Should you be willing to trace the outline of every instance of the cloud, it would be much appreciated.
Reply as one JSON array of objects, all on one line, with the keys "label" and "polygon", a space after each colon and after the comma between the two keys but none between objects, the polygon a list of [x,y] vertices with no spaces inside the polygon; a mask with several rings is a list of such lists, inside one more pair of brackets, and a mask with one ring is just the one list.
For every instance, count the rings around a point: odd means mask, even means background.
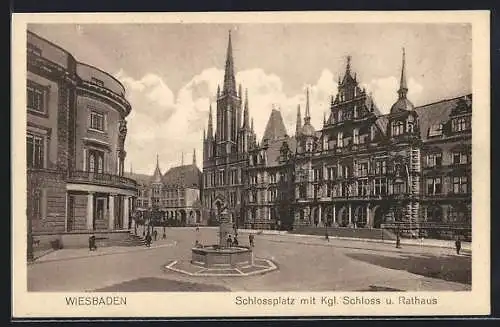
[{"label": "cloud", "polygon": [[[138,79],[132,77],[122,70],[115,75],[126,86],[127,96],[132,105],[132,111],[128,119],[129,130],[126,142],[127,158],[127,166],[133,163],[134,171],[151,175],[155,167],[157,152],[160,158],[160,165],[163,172],[181,163],[181,153],[184,153],[184,163],[191,163],[193,149],[196,149],[197,163],[201,169],[203,154],[202,135],[207,126],[209,107],[211,103],[213,110],[213,120],[215,125],[217,85],[223,82],[224,71],[216,68],[208,68],[196,75],[175,94],[171,90],[161,76],[150,73]],[[282,78],[259,68],[238,72],[235,80],[242,85],[243,90],[248,89],[250,115],[254,120],[254,128],[260,141],[273,106],[277,107],[281,112],[289,135],[295,135],[297,107],[300,103],[302,122],[305,114],[306,88],[310,89],[310,102],[311,122],[317,130],[322,128],[324,115],[329,113],[330,97],[336,95],[337,83],[331,71],[324,69],[315,83],[302,86],[301,91],[294,94],[285,94]],[[376,103],[386,113],[395,100],[398,81],[396,77],[390,76],[373,80],[364,86],[373,93]],[[417,103],[423,88],[416,80],[409,79],[409,98]]]},{"label": "cloud", "polygon": [[[398,98],[397,91],[399,88],[399,79],[394,76],[390,76],[388,77],[374,79],[368,83],[362,85],[367,91],[372,93],[375,103],[383,114],[389,113],[391,107]],[[422,97],[423,86],[417,82],[413,77],[408,80],[408,93],[407,98],[415,105],[421,101]]]}]

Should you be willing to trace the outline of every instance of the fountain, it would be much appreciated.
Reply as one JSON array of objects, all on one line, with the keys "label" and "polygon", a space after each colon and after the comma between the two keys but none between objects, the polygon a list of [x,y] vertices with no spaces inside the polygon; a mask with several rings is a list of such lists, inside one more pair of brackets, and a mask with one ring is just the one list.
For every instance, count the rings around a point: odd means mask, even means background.
[{"label": "fountain", "polygon": [[226,206],[222,197],[218,196],[214,202],[219,220],[218,237],[218,244],[206,245],[204,246],[197,242],[196,246],[191,249],[191,261],[174,261],[164,267],[168,270],[174,271],[193,276],[247,276],[269,272],[277,269],[277,267],[271,260],[260,258],[255,258],[253,250],[251,246],[236,245],[227,245],[228,235],[234,237],[237,231],[233,234],[233,226]]},{"label": "fountain", "polygon": [[233,230],[233,226],[230,220],[228,212],[221,199],[219,197],[215,203],[220,224],[218,233],[219,239],[219,243],[216,245],[212,245],[200,247],[196,247],[192,249],[192,257],[191,264],[198,265],[207,268],[231,268],[241,266],[251,265],[253,262],[253,252],[250,246],[228,246],[226,241],[230,235],[234,238],[235,234],[231,235]]}]

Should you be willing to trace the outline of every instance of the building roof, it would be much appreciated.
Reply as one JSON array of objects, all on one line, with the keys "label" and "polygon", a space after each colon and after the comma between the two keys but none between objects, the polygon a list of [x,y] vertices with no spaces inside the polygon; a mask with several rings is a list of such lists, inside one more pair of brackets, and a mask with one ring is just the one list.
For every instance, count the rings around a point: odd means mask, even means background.
[{"label": "building roof", "polygon": [[[444,100],[415,108],[419,118],[420,132],[422,140],[426,140],[428,137],[429,128],[433,125],[447,122],[452,111],[457,105],[459,101],[464,96]],[[472,96],[470,94],[466,96],[469,98]]]},{"label": "building roof", "polygon": [[130,173],[124,172],[124,177],[130,178],[136,181],[138,184],[143,185],[149,185],[150,183],[151,177],[150,175],[134,173]]},{"label": "building roof", "polygon": [[176,186],[193,187],[200,188],[201,172],[196,165],[191,164],[189,165],[185,165],[174,167],[168,170],[163,176],[162,181],[165,186]]},{"label": "building roof", "polygon": [[283,142],[288,142],[287,143],[292,154],[295,152],[297,143],[295,137],[287,137],[285,138],[277,139],[269,143],[266,151],[267,157],[267,167],[280,166],[279,160],[281,153],[280,151],[283,144]]},{"label": "building roof", "polygon": [[282,116],[280,111],[273,108],[269,117],[263,136],[262,140],[266,139],[269,141],[285,137],[287,134],[286,128],[284,124]]},{"label": "building roof", "polygon": [[396,113],[402,111],[410,111],[414,110],[414,105],[406,98],[399,98],[392,106],[390,110],[390,113]]}]

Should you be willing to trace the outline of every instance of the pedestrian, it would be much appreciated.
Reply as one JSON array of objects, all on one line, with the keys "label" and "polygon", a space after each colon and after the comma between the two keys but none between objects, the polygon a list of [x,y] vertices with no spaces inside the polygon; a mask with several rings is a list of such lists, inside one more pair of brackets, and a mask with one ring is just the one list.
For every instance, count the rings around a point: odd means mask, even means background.
[{"label": "pedestrian", "polygon": [[155,229],[153,233],[154,239],[156,242],[157,238],[157,230]]},{"label": "pedestrian", "polygon": [[460,254],[461,246],[461,240],[459,235],[457,235],[456,238],[455,242],[456,252],[458,256]]},{"label": "pedestrian", "polygon": [[251,247],[254,247],[254,236],[253,234],[249,234],[249,243]]},{"label": "pedestrian", "polygon": [[232,246],[232,242],[231,235],[228,235],[227,242],[227,247],[231,247]]},{"label": "pedestrian", "polygon": [[238,241],[236,235],[233,240],[233,244],[234,246],[238,246]]},{"label": "pedestrian", "polygon": [[199,232],[199,225],[197,225],[196,228],[196,232]]},{"label": "pedestrian", "polygon": [[146,246],[148,247],[152,246],[151,245],[152,238],[150,233],[149,230],[148,231],[145,238],[146,242]]},{"label": "pedestrian", "polygon": [[325,237],[326,241],[330,242],[329,241],[329,236],[328,232],[325,232]]},{"label": "pedestrian", "polygon": [[96,237],[93,235],[89,237],[89,250],[92,251],[93,251],[97,249],[96,244]]}]

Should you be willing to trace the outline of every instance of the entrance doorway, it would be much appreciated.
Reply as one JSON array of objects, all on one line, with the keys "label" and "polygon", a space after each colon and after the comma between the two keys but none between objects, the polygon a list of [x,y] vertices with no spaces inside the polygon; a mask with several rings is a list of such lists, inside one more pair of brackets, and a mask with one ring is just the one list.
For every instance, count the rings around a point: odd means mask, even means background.
[{"label": "entrance doorway", "polygon": [[381,207],[377,207],[374,212],[374,220],[373,227],[376,228],[381,228],[381,224],[385,223],[384,222],[384,216]]}]

